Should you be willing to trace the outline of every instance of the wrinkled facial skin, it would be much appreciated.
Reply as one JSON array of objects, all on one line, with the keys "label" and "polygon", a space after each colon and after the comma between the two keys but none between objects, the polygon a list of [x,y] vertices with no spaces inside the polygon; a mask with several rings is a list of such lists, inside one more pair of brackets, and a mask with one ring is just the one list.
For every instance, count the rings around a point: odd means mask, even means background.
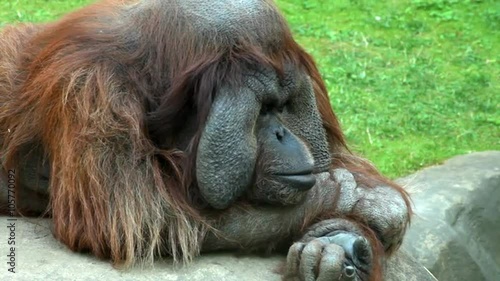
[{"label": "wrinkled facial skin", "polygon": [[275,72],[265,69],[258,69],[245,75],[243,86],[235,89],[227,86],[221,88],[217,93],[198,147],[196,166],[197,179],[201,195],[215,209],[225,209],[242,196],[254,202],[278,205],[289,205],[296,204],[304,198],[307,192],[315,183],[314,174],[328,170],[331,160],[326,136],[318,110],[311,82],[308,76],[298,70],[290,69],[286,71],[284,79],[279,80]]}]

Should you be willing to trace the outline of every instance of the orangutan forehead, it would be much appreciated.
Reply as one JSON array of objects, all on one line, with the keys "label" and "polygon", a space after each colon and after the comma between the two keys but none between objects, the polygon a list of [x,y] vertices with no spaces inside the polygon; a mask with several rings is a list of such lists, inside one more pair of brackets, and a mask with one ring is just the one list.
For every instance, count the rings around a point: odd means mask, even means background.
[{"label": "orangutan forehead", "polygon": [[190,0],[184,0],[178,2],[179,11],[188,15],[198,24],[208,25],[213,27],[220,26],[236,28],[247,25],[264,24],[256,22],[257,20],[268,19],[268,17],[276,14],[276,12],[271,5],[271,4],[266,1],[260,0],[218,0],[212,1]]}]

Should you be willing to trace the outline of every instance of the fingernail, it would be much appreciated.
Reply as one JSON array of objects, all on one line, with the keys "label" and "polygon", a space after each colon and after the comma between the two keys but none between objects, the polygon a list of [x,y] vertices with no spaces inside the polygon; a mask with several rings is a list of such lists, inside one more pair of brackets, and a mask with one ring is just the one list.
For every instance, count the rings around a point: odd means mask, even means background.
[{"label": "fingernail", "polygon": [[344,269],[344,274],[348,277],[353,277],[355,273],[355,268],[352,266],[346,266]]}]

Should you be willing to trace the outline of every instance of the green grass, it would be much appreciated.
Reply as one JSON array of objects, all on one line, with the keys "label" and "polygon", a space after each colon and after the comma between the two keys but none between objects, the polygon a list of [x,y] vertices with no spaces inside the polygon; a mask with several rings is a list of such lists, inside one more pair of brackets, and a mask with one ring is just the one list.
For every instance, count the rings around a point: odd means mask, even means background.
[{"label": "green grass", "polygon": [[[285,14],[297,39],[316,59],[328,86],[332,103],[353,149],[373,161],[383,172],[391,177],[403,176],[426,166],[438,163],[452,156],[477,151],[500,149],[500,2],[493,0],[391,0],[384,1],[370,0],[309,0],[282,0],[277,2]],[[14,1],[2,0],[0,4],[0,25],[10,22],[27,21],[47,21],[58,17],[67,11],[92,1],[84,0],[24,0]]]},{"label": "green grass", "polygon": [[407,174],[425,166],[438,163],[452,156],[473,151],[500,149],[500,5],[498,1],[420,0],[365,1],[361,0],[311,1],[288,0],[279,2],[298,38],[316,58],[327,83],[334,108],[341,120],[349,142],[354,145],[354,149],[373,161],[385,174],[395,177]]}]

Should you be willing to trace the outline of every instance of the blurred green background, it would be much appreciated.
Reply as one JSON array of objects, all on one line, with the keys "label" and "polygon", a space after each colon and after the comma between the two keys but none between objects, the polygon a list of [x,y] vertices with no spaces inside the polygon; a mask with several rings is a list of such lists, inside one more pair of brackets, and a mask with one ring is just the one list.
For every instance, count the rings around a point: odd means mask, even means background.
[{"label": "blurred green background", "polygon": [[[452,156],[477,151],[500,149],[500,1],[490,0],[334,0],[311,0],[307,1],[291,0],[278,0],[278,4],[288,20],[297,39],[315,58],[326,81],[332,103],[353,150],[367,157],[385,174],[393,178],[406,175],[425,166],[436,164]],[[68,11],[94,1],[83,0],[0,0],[0,25],[17,22],[41,22],[56,19]]]}]

